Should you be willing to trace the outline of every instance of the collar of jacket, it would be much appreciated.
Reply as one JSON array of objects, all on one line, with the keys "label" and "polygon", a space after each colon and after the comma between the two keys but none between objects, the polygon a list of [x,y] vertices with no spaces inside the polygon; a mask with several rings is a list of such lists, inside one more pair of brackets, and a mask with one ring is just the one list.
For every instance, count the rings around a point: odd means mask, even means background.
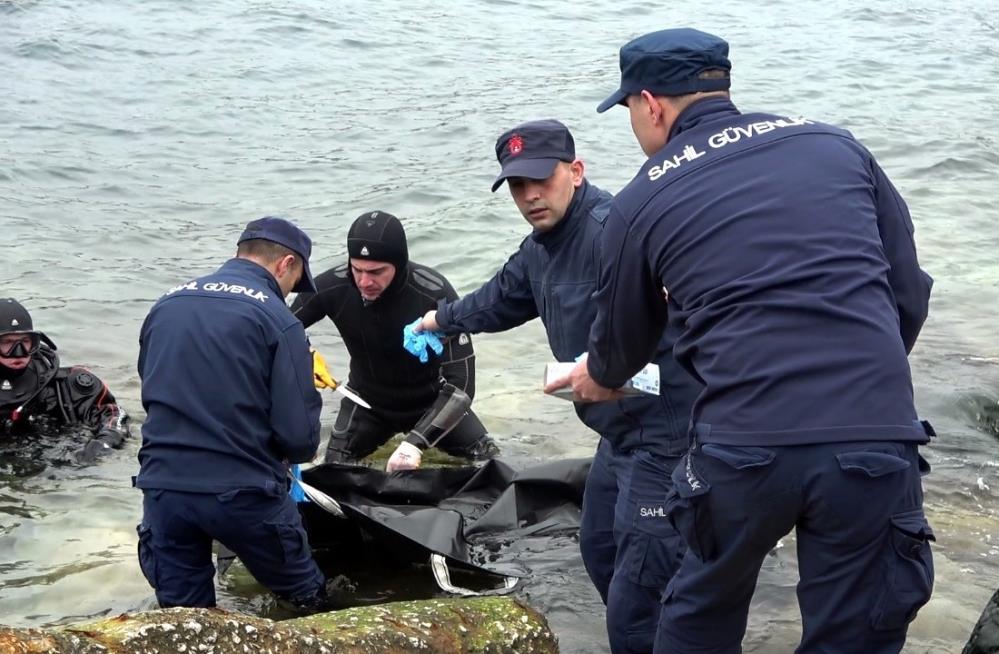
[{"label": "collar of jacket", "polygon": [[677,135],[702,123],[716,120],[728,116],[737,116],[742,114],[731,101],[730,99],[722,97],[709,97],[695,102],[683,110],[679,115],[671,128],[666,142],[670,141]]},{"label": "collar of jacket", "polygon": [[545,232],[533,232],[531,236],[533,240],[547,249],[553,248],[564,242],[576,229],[589,209],[593,195],[589,182],[584,178],[582,184],[574,190],[573,196],[564,216],[553,229]]},{"label": "collar of jacket", "polygon": [[276,279],[267,269],[251,260],[237,257],[229,260],[219,269],[219,272],[234,272],[238,274],[247,274],[264,280],[272,292],[276,293],[278,298],[284,299],[281,288]]}]

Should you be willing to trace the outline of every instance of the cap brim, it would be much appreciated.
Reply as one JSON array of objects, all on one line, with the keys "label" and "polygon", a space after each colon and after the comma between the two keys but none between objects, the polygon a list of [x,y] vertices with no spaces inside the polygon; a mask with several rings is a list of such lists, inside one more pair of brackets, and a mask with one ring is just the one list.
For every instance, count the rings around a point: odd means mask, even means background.
[{"label": "cap brim", "polygon": [[301,278],[292,290],[294,293],[313,293],[318,292],[307,260],[303,259],[303,273]]},{"label": "cap brim", "polygon": [[521,177],[538,180],[546,179],[551,176],[557,165],[561,160],[557,158],[535,158],[533,159],[516,159],[508,162],[492,185],[492,189],[494,193],[506,179],[514,177]]},{"label": "cap brim", "polygon": [[623,104],[629,94],[620,89],[619,89],[611,95],[601,103],[600,103],[596,109],[597,113],[602,113],[614,106],[619,104]]}]

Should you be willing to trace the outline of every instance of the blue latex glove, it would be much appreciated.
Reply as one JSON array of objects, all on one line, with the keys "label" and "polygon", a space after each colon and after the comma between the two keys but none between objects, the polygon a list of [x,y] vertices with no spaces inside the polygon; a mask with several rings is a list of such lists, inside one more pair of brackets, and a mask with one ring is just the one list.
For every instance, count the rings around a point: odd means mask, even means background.
[{"label": "blue latex glove", "polygon": [[290,470],[292,477],[292,481],[289,494],[294,501],[298,503],[302,503],[310,501],[297,481],[301,479],[301,470],[299,464],[292,465]]},{"label": "blue latex glove", "polygon": [[419,333],[414,333],[414,327],[418,325],[422,322],[422,318],[418,318],[412,323],[405,326],[403,330],[403,345],[406,350],[415,356],[417,356],[422,363],[428,363],[428,358],[427,347],[431,348],[438,355],[443,354],[443,346],[442,339],[445,335],[441,332],[423,331]]}]

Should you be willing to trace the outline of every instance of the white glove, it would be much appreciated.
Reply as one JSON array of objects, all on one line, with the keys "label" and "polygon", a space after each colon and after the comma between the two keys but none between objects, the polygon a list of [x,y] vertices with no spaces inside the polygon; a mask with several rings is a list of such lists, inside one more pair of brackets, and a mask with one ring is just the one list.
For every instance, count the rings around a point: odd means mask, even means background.
[{"label": "white glove", "polygon": [[389,459],[386,466],[386,472],[392,472],[402,470],[410,470],[419,468],[422,458],[422,453],[420,449],[407,441],[402,441],[393,453]]}]

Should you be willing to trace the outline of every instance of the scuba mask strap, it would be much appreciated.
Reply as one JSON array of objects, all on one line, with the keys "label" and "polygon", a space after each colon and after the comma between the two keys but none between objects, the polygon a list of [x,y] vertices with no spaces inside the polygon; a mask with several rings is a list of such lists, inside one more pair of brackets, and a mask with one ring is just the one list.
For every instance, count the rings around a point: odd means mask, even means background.
[{"label": "scuba mask strap", "polygon": [[45,343],[50,349],[54,351],[58,349],[54,342],[43,332],[36,332],[40,338],[41,342]]}]

